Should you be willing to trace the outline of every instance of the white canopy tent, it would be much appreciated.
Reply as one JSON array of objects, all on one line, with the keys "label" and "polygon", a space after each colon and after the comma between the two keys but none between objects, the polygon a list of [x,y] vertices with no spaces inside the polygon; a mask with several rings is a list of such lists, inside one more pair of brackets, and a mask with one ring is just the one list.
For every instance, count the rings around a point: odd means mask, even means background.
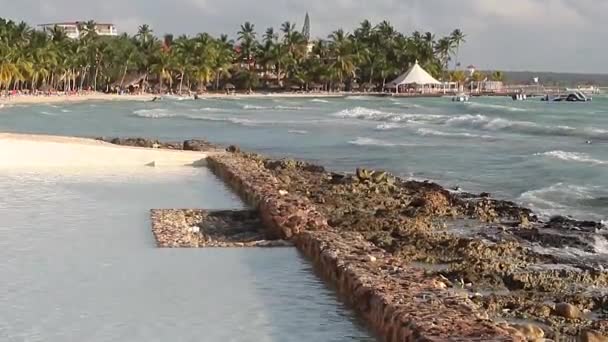
[{"label": "white canopy tent", "polygon": [[419,62],[417,60],[414,65],[407,71],[386,85],[390,88],[395,88],[397,93],[399,92],[399,86],[415,84],[416,85],[427,86],[435,86],[443,84],[433,77],[417,63]]}]

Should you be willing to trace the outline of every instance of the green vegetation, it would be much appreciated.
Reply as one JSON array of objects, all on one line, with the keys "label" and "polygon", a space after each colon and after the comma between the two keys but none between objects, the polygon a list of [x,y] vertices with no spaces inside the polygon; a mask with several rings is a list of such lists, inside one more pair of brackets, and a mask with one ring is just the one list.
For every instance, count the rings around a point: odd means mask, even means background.
[{"label": "green vegetation", "polygon": [[[100,36],[95,32],[95,22],[86,22],[80,28],[81,36],[78,40],[69,39],[59,27],[47,32],[32,29],[26,24],[0,19],[0,90],[55,90],[73,91],[87,89],[106,91],[140,85],[151,91],[201,91],[211,88],[216,90],[233,87],[251,90],[260,87],[271,89],[319,89],[328,90],[351,89],[382,89],[385,83],[412,65],[416,60],[435,77],[449,79],[448,66],[466,37],[460,30],[455,30],[451,35],[437,39],[434,34],[416,32],[408,36],[396,31],[386,20],[376,25],[365,19],[352,34],[340,29],[333,32],[326,39],[307,40],[307,29],[299,31],[292,22],[282,23],[279,33],[270,27],[260,36],[252,23],[245,22],[238,31],[236,41],[230,40],[226,34],[216,38],[204,32],[193,37],[165,35],[163,39],[156,38],[148,25],[142,25],[134,36],[124,34],[116,37]],[[456,77],[460,80],[464,75],[457,72]]]}]

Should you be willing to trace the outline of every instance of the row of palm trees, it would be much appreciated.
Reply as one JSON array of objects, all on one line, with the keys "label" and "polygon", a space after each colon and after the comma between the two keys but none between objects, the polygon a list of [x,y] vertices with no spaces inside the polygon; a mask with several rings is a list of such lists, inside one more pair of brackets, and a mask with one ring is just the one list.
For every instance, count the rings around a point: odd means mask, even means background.
[{"label": "row of palm trees", "polygon": [[[229,83],[243,89],[253,89],[259,87],[282,88],[322,88],[327,90],[359,87],[382,88],[386,81],[402,72],[416,61],[438,78],[448,79],[449,62],[457,57],[458,50],[465,41],[465,35],[459,30],[455,30],[448,36],[437,38],[434,34],[415,32],[411,35],[400,33],[386,20],[374,26],[368,19],[364,21],[350,34],[341,29],[332,32],[326,39],[309,40],[290,22],[283,23],[278,31],[271,27],[259,35],[254,25],[248,22],[244,23],[237,32],[236,41],[230,40],[226,34],[216,37],[203,33],[193,36],[178,36],[166,35],[159,40],[148,25],[141,25],[136,35],[123,34],[115,37],[98,35],[93,21],[82,24],[80,39],[70,39],[62,29],[57,27],[49,31],[35,30],[23,22],[18,23],[0,18],[0,90],[33,90],[52,89],[70,91],[89,89],[104,91],[123,88],[136,83],[157,91],[193,91],[211,88],[220,89]],[[450,77],[458,76],[457,72]]]}]

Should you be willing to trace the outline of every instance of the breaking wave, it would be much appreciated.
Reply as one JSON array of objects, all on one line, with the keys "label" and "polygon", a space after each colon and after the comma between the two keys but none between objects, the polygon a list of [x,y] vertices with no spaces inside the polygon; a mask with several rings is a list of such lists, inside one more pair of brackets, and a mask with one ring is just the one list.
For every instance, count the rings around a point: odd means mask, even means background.
[{"label": "breaking wave", "polygon": [[297,134],[303,135],[308,134],[308,131],[304,130],[288,130],[288,133]]},{"label": "breaking wave", "polygon": [[536,153],[535,156],[544,156],[549,157],[555,159],[566,161],[586,163],[597,164],[608,164],[608,161],[605,161],[593,158],[587,154],[583,153],[573,152],[567,152],[558,150],[556,151],[552,151],[541,153]]},{"label": "breaking wave", "polygon": [[546,126],[527,121],[517,121],[500,118],[494,118],[479,114],[474,115],[468,114],[448,118],[445,122],[446,125],[457,127],[467,127],[471,128],[495,131],[499,131],[503,130],[518,133],[523,133],[535,135],[551,135],[576,136],[588,138],[608,139],[608,132],[600,129],[590,128],[577,128],[563,125],[553,126],[550,125]]},{"label": "breaking wave", "polygon": [[509,106],[505,105],[491,104],[475,102],[468,102],[466,103],[469,107],[480,108],[484,108],[501,110],[505,110],[513,112],[524,112],[527,110],[523,108]]},{"label": "breaking wave", "polygon": [[304,110],[307,108],[296,106],[286,106],[282,105],[270,106],[247,105],[245,105],[241,107],[245,110],[259,111],[264,110],[291,110],[295,111]]},{"label": "breaking wave", "polygon": [[379,131],[383,131],[396,129],[401,127],[401,125],[397,123],[385,123],[377,125],[375,129]]},{"label": "breaking wave", "polygon": [[151,118],[155,119],[160,118],[166,118],[175,117],[178,115],[176,114],[168,112],[166,109],[139,109],[141,110],[137,110],[133,111],[133,115],[137,117],[146,118]]},{"label": "breaking wave", "polygon": [[192,111],[207,112],[224,112],[228,111],[224,108],[208,107],[201,107],[203,108],[192,109]]},{"label": "breaking wave", "polygon": [[316,98],[315,99],[311,99],[310,102],[323,103],[329,103],[329,101],[327,100]]},{"label": "breaking wave", "polygon": [[373,138],[365,137],[358,137],[354,140],[352,140],[348,142],[348,143],[352,145],[363,146],[381,146],[386,147],[407,146],[414,146],[416,145],[405,143],[397,143]]},{"label": "breaking wave", "polygon": [[333,116],[344,118],[351,118],[363,120],[387,122],[415,122],[419,121],[428,122],[438,121],[444,119],[445,115],[422,114],[402,113],[393,113],[362,107],[354,107],[356,108],[345,109],[339,112],[333,114]]},{"label": "breaking wave", "polygon": [[570,214],[580,219],[600,220],[606,218],[588,211],[583,207],[589,207],[591,203],[598,201],[608,197],[608,193],[603,187],[595,186],[584,186],[572,184],[558,183],[550,186],[525,192],[518,197],[518,202],[536,211],[546,218],[556,215]]},{"label": "breaking wave", "polygon": [[421,128],[417,130],[417,134],[424,136],[431,136],[452,137],[475,138],[487,139],[491,139],[494,137],[487,135],[481,135],[464,132],[447,132],[436,130],[425,128]]}]

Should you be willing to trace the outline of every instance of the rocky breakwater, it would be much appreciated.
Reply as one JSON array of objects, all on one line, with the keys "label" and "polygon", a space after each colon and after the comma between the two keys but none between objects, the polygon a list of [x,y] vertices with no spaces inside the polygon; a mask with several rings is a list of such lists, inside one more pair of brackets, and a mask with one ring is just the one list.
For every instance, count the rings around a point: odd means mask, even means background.
[{"label": "rocky breakwater", "polygon": [[263,230],[257,212],[249,210],[219,210],[179,209],[152,209],[151,214],[152,230],[158,247],[169,248],[227,247],[282,247],[293,246],[290,242],[282,240],[269,240]]},{"label": "rocky breakwater", "polygon": [[155,139],[141,138],[142,137],[113,138],[99,137],[95,139],[118,145],[125,146],[151,148],[155,148],[176,150],[195,151],[215,151],[219,149],[218,146],[202,139],[193,139],[185,140],[182,142],[166,142]]},{"label": "rocky breakwater", "polygon": [[[511,202],[492,199],[489,193],[473,194],[452,192],[434,183],[403,180],[384,172],[360,169],[351,174],[327,172],[321,167],[293,160],[270,160],[254,154],[239,153],[235,147],[232,155],[213,157],[209,165],[251,204],[258,207],[272,233],[295,240],[297,245],[314,259],[333,246],[347,246],[355,244],[361,248],[357,251],[339,250],[331,254],[340,260],[374,261],[371,267],[390,270],[393,266],[413,273],[421,271],[427,279],[461,301],[475,303],[475,312],[483,317],[484,309],[502,331],[518,332],[530,339],[546,338],[558,341],[589,336],[599,338],[608,335],[608,273],[604,268],[608,260],[603,250],[608,232],[602,223],[578,221],[563,217],[555,217],[545,223],[528,210]],[[364,272],[362,276],[374,280],[374,287],[386,288],[387,279],[413,287],[419,286],[388,272],[382,275],[382,281]],[[459,322],[471,317],[471,313],[453,316],[453,312],[444,319]],[[321,266],[331,278],[341,272],[330,266]],[[376,321],[373,326],[386,336],[387,331]],[[358,295],[352,289],[346,293],[357,302]]]},{"label": "rocky breakwater", "polygon": [[[414,249],[417,244],[422,251],[443,250],[445,246],[433,244],[437,239],[426,239],[424,228],[434,223],[433,218],[457,214],[458,209],[475,213],[475,204],[468,208],[457,201],[441,187],[427,183],[406,183],[387,174],[360,170],[354,175],[328,173],[321,167],[293,160],[279,161],[266,159],[258,155],[239,152],[237,148],[230,148],[231,154],[210,156],[208,163],[210,168],[236,191],[252,206],[258,210],[269,235],[292,240],[299,249],[311,259],[321,274],[334,284],[346,300],[351,303],[377,333],[388,341],[436,341],[443,340],[466,341],[519,341],[542,338],[544,334],[542,329],[524,324],[496,323],[467,293],[452,290],[453,282],[444,276],[413,265],[409,262],[424,255]],[[403,198],[386,195],[401,193]]]}]

